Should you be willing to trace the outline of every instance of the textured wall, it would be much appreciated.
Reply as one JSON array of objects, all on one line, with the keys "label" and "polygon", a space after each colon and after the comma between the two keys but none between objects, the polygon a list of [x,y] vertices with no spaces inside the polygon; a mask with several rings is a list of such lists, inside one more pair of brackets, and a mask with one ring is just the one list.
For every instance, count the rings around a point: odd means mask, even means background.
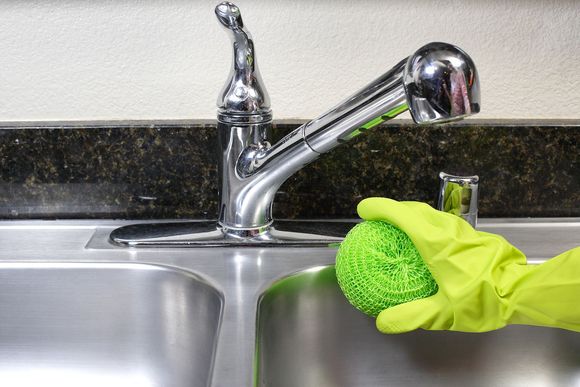
[{"label": "textured wall", "polygon": [[[452,42],[465,49],[477,63],[482,81],[483,111],[479,118],[580,118],[580,0],[458,0],[452,1],[308,0],[237,0],[245,19],[256,40],[259,63],[270,93],[276,118],[312,118],[374,78],[426,42],[436,40]],[[213,118],[215,114],[215,98],[226,77],[231,55],[227,36],[220,29],[212,12],[217,1],[185,0],[160,1],[114,0],[0,0],[0,120],[43,120]]]}]

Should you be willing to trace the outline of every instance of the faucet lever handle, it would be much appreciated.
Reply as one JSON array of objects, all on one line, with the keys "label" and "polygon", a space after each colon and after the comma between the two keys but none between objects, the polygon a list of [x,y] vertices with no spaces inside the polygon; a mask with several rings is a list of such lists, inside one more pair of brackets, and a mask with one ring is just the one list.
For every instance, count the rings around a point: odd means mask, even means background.
[{"label": "faucet lever handle", "polygon": [[232,30],[243,29],[243,22],[241,16],[240,10],[235,4],[228,2],[222,2],[216,6],[215,11],[217,17],[221,24],[225,27]]},{"label": "faucet lever handle", "polygon": [[248,115],[257,116],[258,122],[271,120],[270,100],[262,79],[257,65],[253,39],[250,33],[244,26],[240,10],[235,4],[228,2],[222,2],[216,6],[215,13],[220,24],[229,32],[233,45],[233,63],[228,80],[218,98],[217,104],[219,113],[217,118],[227,120],[230,116]]}]

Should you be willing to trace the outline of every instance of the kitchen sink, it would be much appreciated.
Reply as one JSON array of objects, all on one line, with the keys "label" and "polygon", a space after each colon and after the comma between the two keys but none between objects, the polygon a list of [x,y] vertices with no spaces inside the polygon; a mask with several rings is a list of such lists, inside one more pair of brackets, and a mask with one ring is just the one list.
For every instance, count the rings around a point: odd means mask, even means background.
[{"label": "kitchen sink", "polygon": [[157,265],[130,263],[66,263],[0,262],[0,385],[4,387],[21,386],[85,386],[130,387],[181,386],[209,386],[220,322],[223,300],[221,293],[203,279],[189,272]]},{"label": "kitchen sink", "polygon": [[255,385],[283,387],[317,387],[440,386],[578,386],[580,379],[580,334],[557,329],[525,326],[510,326],[497,331],[480,334],[452,332],[436,332],[420,330],[400,335],[383,335],[376,330],[374,319],[364,315],[350,306],[339,289],[333,265],[323,265],[304,270],[277,281],[263,293],[258,303],[255,363]]},{"label": "kitchen sink", "polygon": [[[418,331],[397,335],[383,335],[376,330],[374,321],[349,305],[337,285],[334,269],[336,247],[254,246],[126,248],[109,243],[110,232],[132,221],[112,220],[0,221],[0,387],[54,386],[59,387],[231,387],[288,387],[477,386],[580,387],[580,334],[556,329],[515,326],[484,334]],[[540,263],[580,244],[580,219],[482,219],[477,228],[502,235],[526,254],[531,263]],[[339,221],[299,222],[301,233],[337,231],[343,227]]]}]

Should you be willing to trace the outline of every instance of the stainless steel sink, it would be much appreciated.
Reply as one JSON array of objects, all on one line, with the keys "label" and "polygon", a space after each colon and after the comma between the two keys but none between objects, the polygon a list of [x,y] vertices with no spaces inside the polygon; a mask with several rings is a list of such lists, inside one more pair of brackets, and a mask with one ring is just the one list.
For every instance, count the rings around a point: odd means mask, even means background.
[{"label": "stainless steel sink", "polygon": [[124,263],[0,263],[0,386],[50,386],[69,387],[75,386],[140,387],[173,386],[209,386],[223,301],[221,293],[201,278],[188,272],[157,265]]},{"label": "stainless steel sink", "polygon": [[435,386],[578,386],[580,378],[580,334],[562,330],[535,327],[511,326],[498,331],[482,334],[418,331],[400,335],[383,335],[376,330],[374,319],[367,317],[350,306],[338,287],[333,266],[325,265],[305,270],[278,281],[263,294],[259,301],[256,346],[256,385],[283,387],[322,387]]},{"label": "stainless steel sink", "polygon": [[[580,386],[580,334],[552,329],[513,327],[487,334],[469,334],[419,331],[390,337],[377,332],[373,321],[349,306],[340,292],[334,274],[336,247],[307,247],[123,248],[107,242],[111,231],[132,222],[112,220],[0,221],[0,387],[52,386],[57,387],[196,387],[298,386],[302,387],[429,386],[567,386]],[[580,219],[483,219],[477,228],[500,234],[525,252],[530,262],[538,263],[580,244]],[[324,232],[343,228],[340,222],[300,222],[301,232]]]}]

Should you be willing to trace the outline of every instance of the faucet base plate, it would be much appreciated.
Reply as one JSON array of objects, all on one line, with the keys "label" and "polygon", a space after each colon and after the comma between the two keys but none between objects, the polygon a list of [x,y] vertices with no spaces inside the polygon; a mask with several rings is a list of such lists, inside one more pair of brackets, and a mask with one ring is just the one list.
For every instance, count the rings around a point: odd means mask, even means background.
[{"label": "faucet base plate", "polygon": [[215,222],[184,222],[140,224],[125,226],[114,230],[109,237],[110,242],[118,246],[131,247],[223,247],[231,246],[264,247],[299,247],[303,246],[318,247],[327,247],[341,242],[348,231],[355,225],[357,221],[278,221],[271,226],[254,235],[248,236],[242,236],[226,231]]}]

